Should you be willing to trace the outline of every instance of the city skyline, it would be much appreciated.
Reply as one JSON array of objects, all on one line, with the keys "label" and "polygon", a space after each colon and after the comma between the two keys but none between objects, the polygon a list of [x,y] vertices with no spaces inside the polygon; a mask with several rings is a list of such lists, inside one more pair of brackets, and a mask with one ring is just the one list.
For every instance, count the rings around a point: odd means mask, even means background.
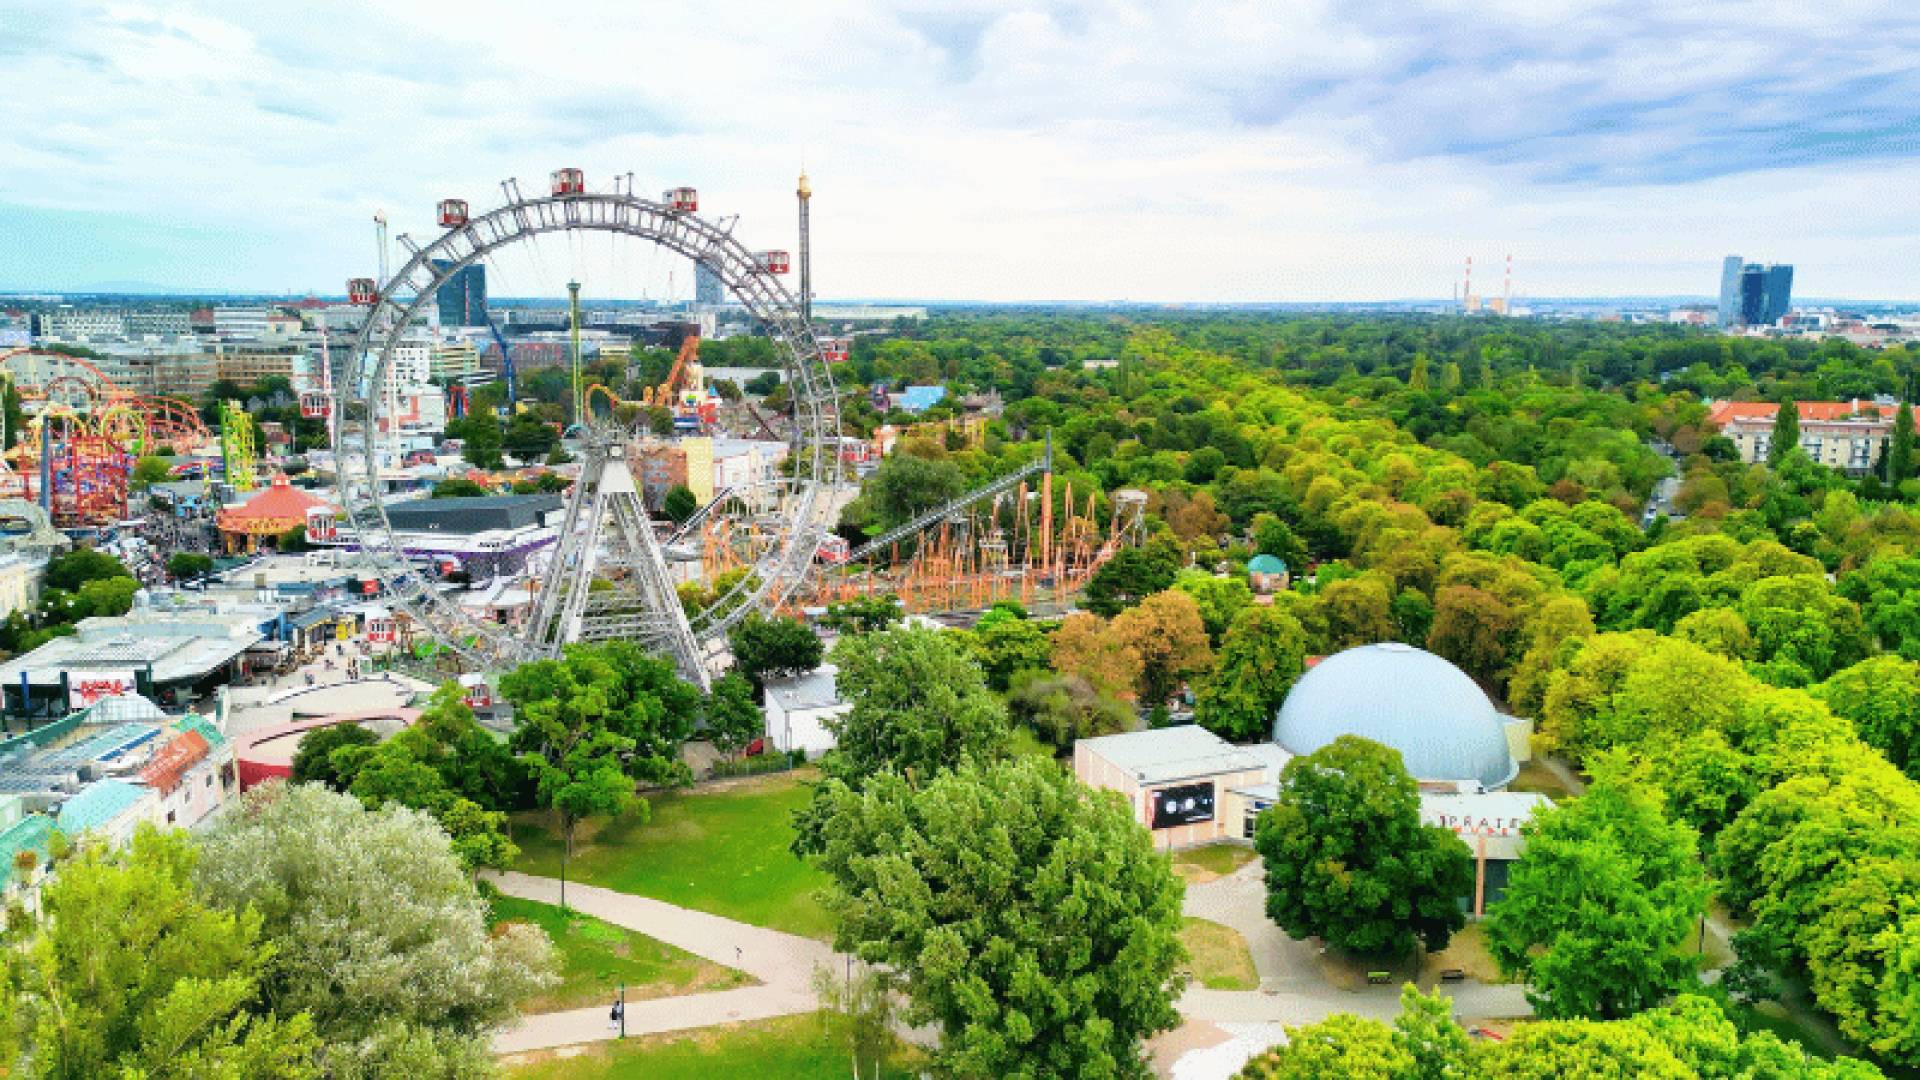
[{"label": "city skyline", "polygon": [[[147,284],[185,291],[338,293],[346,276],[374,271],[373,213],[384,208],[398,233],[431,231],[433,200],[453,194],[490,207],[505,176],[540,191],[548,168],[577,164],[601,185],[631,169],[642,194],[682,182],[701,188],[703,213],[741,215],[740,235],[757,247],[795,246],[793,180],[803,166],[814,178],[815,281],[823,296],[973,301],[1340,302],[1445,297],[1471,254],[1479,292],[1494,295],[1493,267],[1513,253],[1517,296],[1711,295],[1724,254],[1749,250],[1792,265],[1805,296],[1920,301],[1912,146],[1920,124],[1920,78],[1910,60],[1920,21],[1886,4],[1841,4],[1810,12],[1787,6],[1727,5],[1668,19],[1625,5],[1489,6],[1470,18],[1401,6],[1361,14],[1303,7],[1249,18],[1244,7],[1163,12],[1135,5],[870,5],[630,14],[582,6],[527,23],[494,6],[329,9],[324,23],[302,7],[12,7],[1,48],[23,89],[0,105],[0,133],[16,181],[0,199],[0,230],[25,239],[0,256],[0,289],[62,292]],[[692,269],[615,252],[563,252],[620,293],[693,295]],[[496,267],[496,293],[547,295],[568,269]]]}]

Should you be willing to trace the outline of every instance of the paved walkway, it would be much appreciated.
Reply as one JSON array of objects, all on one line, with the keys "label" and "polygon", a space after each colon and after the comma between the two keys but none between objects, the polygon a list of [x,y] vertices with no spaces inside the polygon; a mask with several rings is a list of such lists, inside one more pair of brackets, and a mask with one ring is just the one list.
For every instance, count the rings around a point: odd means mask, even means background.
[{"label": "paved walkway", "polygon": [[[755,977],[761,985],[628,1003],[627,1034],[653,1034],[810,1012],[819,1008],[811,983],[815,967],[845,962],[824,943],[651,899],[577,883],[567,884],[568,906]],[[1189,987],[1177,1005],[1192,1028],[1234,1033],[1238,1051],[1249,1054],[1279,1038],[1281,1026],[1314,1023],[1340,1011],[1389,1020],[1398,1013],[1398,986],[1369,986],[1352,992],[1327,984],[1318,972],[1316,945],[1291,939],[1263,916],[1264,886],[1257,861],[1225,877],[1187,889],[1186,914],[1229,925],[1246,937],[1262,986],[1257,991],[1218,991]],[[608,1004],[570,1011],[528,1016],[494,1037],[496,1053],[519,1053],[613,1038]],[[1529,1015],[1520,987],[1466,983],[1446,986],[1460,1016],[1471,1019]],[[553,904],[559,901],[559,881],[516,873],[486,875],[507,895]],[[1196,1075],[1182,1053],[1181,1076]],[[1211,1061],[1197,1075],[1213,1071]],[[1222,1059],[1218,1048],[1208,1058]]]},{"label": "paved walkway", "polygon": [[[811,982],[816,966],[844,962],[824,942],[748,925],[734,920],[612,890],[569,882],[566,889],[569,908],[644,934],[715,963],[748,973],[762,985],[628,1003],[626,1028],[629,1036],[673,1031],[816,1011],[820,1007]],[[618,1033],[609,1025],[610,1003],[577,1010],[527,1016],[495,1037],[493,1047],[496,1053],[522,1052],[610,1038]],[[559,880],[514,873],[487,875],[507,895],[552,904],[559,902]]]}]

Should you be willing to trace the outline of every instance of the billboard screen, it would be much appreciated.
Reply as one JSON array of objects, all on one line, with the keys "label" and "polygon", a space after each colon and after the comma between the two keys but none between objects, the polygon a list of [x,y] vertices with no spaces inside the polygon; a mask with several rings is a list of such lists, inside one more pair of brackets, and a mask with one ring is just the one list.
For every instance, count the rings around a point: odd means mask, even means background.
[{"label": "billboard screen", "polygon": [[1152,801],[1152,828],[1158,829],[1209,821],[1214,817],[1214,784],[1210,781],[1155,790],[1149,794]]},{"label": "billboard screen", "polygon": [[68,673],[69,683],[69,708],[76,711],[90,706],[105,698],[136,694],[136,675],[132,670],[73,670]]}]

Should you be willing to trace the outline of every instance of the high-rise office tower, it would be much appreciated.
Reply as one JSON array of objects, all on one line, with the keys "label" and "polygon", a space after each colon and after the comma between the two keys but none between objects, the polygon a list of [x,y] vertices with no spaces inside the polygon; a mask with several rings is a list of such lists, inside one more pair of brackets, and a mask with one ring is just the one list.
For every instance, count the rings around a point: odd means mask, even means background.
[{"label": "high-rise office tower", "polygon": [[1744,260],[1739,255],[1730,255],[1724,258],[1719,297],[1718,323],[1723,329],[1741,322],[1741,289]]},{"label": "high-rise office tower", "polygon": [[[439,289],[436,298],[441,325],[445,327],[483,327],[487,325],[487,297],[485,265],[477,262],[454,273]],[[444,260],[434,260],[435,269],[444,269],[450,264]]]},{"label": "high-rise office tower", "polygon": [[1792,266],[1786,264],[1769,264],[1748,263],[1743,266],[1739,281],[1739,321],[1749,326],[1767,326],[1779,322],[1791,309]]},{"label": "high-rise office tower", "polygon": [[724,304],[726,299],[725,287],[718,273],[702,261],[695,260],[695,304],[702,306],[718,306]]},{"label": "high-rise office tower", "polygon": [[1791,311],[1790,301],[1793,270],[1790,264],[1773,264],[1767,268],[1765,295],[1765,321],[1770,324],[1780,321]]}]

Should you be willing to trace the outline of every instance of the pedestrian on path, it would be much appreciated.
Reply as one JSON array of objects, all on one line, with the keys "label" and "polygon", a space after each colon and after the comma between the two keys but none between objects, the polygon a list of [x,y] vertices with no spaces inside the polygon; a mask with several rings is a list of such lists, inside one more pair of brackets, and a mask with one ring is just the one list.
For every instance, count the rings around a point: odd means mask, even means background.
[{"label": "pedestrian on path", "polygon": [[610,1031],[619,1033],[623,1016],[623,1003],[616,1000],[611,1008],[609,1026]]}]

